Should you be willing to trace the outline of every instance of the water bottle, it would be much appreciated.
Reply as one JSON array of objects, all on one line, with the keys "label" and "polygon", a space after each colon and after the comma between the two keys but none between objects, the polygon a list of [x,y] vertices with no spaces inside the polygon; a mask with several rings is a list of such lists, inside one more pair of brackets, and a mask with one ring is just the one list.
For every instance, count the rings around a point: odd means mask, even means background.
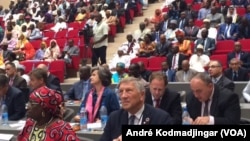
[{"label": "water bottle", "polygon": [[4,103],[3,103],[1,108],[2,114],[2,125],[8,125],[8,109],[6,104]]},{"label": "water bottle", "polygon": [[185,125],[190,125],[191,124],[191,120],[190,115],[187,109],[187,107],[185,107],[183,108],[182,119],[182,124]]},{"label": "water bottle", "polygon": [[103,104],[100,109],[99,112],[101,120],[102,125],[102,129],[104,129],[105,126],[108,119],[107,109],[105,105]]},{"label": "water bottle", "polygon": [[87,116],[87,112],[85,108],[86,107],[82,107],[80,111],[80,129],[83,131],[87,131],[87,123],[88,121]]}]

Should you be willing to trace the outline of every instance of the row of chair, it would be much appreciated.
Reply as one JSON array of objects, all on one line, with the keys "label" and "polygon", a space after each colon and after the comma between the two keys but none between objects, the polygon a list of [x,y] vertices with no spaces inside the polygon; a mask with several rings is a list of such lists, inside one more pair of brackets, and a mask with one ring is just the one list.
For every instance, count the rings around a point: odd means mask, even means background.
[{"label": "row of chair", "polygon": [[64,60],[57,60],[49,62],[50,61],[40,61],[30,60],[26,60],[28,61],[23,61],[19,63],[23,65],[24,65],[26,69],[25,68],[25,73],[28,73],[38,66],[40,64],[46,64],[44,65],[48,66],[49,72],[53,74],[59,78],[60,82],[64,82],[64,76],[65,64]]}]

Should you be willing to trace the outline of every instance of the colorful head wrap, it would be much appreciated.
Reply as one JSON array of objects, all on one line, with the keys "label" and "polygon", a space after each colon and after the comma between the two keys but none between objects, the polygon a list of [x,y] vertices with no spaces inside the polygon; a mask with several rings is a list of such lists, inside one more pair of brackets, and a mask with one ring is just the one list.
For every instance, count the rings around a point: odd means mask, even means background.
[{"label": "colorful head wrap", "polygon": [[183,31],[179,30],[178,30],[175,32],[176,36],[185,36],[185,33]]},{"label": "colorful head wrap", "polygon": [[121,62],[118,62],[117,65],[117,67],[119,67],[123,69],[125,68],[125,64]]},{"label": "colorful head wrap", "polygon": [[42,108],[47,110],[53,115],[58,114],[59,109],[60,110],[59,106],[62,102],[62,96],[60,94],[53,90],[48,88],[49,87],[43,86],[33,91],[30,95],[29,99],[40,104]]}]

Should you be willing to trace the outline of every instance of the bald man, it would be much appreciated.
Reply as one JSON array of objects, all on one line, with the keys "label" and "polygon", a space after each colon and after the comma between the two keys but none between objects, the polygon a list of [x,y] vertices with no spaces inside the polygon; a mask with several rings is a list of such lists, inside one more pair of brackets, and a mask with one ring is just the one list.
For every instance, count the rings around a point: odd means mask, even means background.
[{"label": "bald man", "polygon": [[56,90],[62,93],[61,87],[60,85],[60,81],[58,77],[50,73],[48,67],[44,64],[40,64],[36,67],[42,69],[46,71],[48,75],[47,83],[47,87],[50,87],[48,88]]}]

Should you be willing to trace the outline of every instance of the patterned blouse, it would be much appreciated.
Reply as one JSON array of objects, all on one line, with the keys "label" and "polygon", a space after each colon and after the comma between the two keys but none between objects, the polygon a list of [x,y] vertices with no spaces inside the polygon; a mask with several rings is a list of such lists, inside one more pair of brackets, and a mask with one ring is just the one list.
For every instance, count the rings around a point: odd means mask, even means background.
[{"label": "patterned blouse", "polygon": [[[45,135],[46,136],[42,137],[44,141],[80,141],[73,130],[71,126],[66,122],[62,120],[58,120],[54,122],[45,129]],[[18,140],[19,141],[29,141],[31,138],[31,141],[33,141],[40,140],[39,136],[40,132],[42,133],[43,131],[34,128],[36,122],[29,118],[29,119],[26,120],[26,123],[23,129],[19,134],[17,138]]]}]

